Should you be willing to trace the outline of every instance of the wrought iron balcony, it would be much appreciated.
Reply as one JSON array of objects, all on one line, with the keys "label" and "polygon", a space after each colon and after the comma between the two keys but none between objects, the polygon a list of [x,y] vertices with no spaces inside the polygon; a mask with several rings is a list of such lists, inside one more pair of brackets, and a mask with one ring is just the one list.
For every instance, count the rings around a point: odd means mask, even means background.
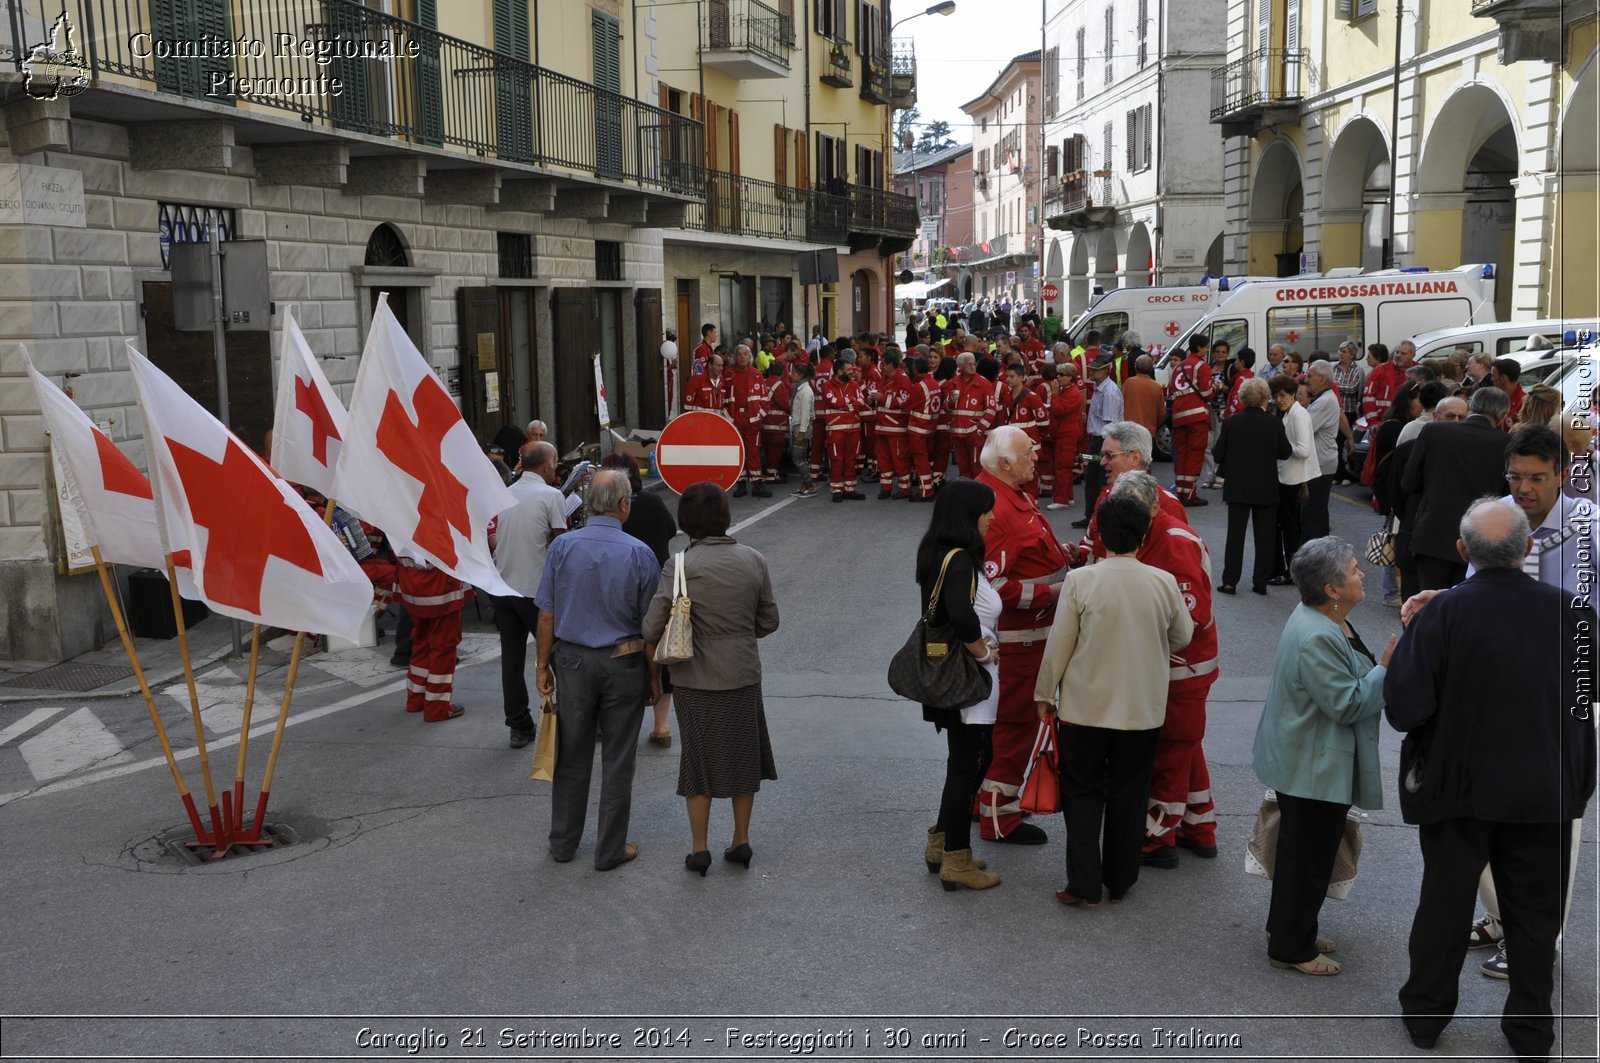
[{"label": "wrought iron balcony", "polygon": [[917,205],[913,197],[885,189],[862,185],[851,185],[849,190],[850,208],[850,232],[901,238],[914,238],[918,230],[919,220]]},{"label": "wrought iron balcony", "polygon": [[[144,90],[163,104],[191,100],[249,108],[236,112],[242,122],[257,108],[297,115],[310,128],[345,131],[635,185],[676,195],[701,195],[703,171],[693,160],[703,157],[701,123],[349,0],[236,0],[187,4],[141,3],[130,0],[58,0],[42,15],[12,4],[2,29],[16,45],[48,43],[55,20],[64,13],[73,29],[80,61],[92,84],[110,79],[120,87]],[[118,96],[118,113],[136,119],[143,116],[137,92]],[[21,70],[29,47],[13,48],[16,69]],[[195,18],[193,8],[215,15],[213,26]],[[171,57],[175,46],[185,48],[185,58]],[[170,108],[149,110],[169,117]]]},{"label": "wrought iron balcony", "polygon": [[1045,195],[1045,216],[1047,225],[1058,230],[1091,228],[1114,223],[1116,219],[1116,210],[1113,204],[1115,178],[1083,172],[1076,172],[1053,180]]},{"label": "wrought iron balcony", "polygon": [[891,78],[888,63],[881,58],[863,58],[862,83],[859,94],[861,99],[878,104],[889,104],[892,94]]},{"label": "wrought iron balcony", "polygon": [[824,57],[824,67],[819,79],[823,84],[838,88],[853,88],[852,66],[849,52],[843,44],[834,43]]},{"label": "wrought iron balcony", "polygon": [[1211,123],[1222,125],[1224,136],[1252,134],[1266,127],[1297,120],[1309,57],[1306,51],[1264,49],[1248,54],[1226,66],[1213,69]]},{"label": "wrought iron balcony", "polygon": [[707,171],[706,176],[705,199],[687,208],[683,225],[685,229],[778,240],[804,241],[809,238],[811,220],[818,212],[813,205],[813,199],[826,194],[801,187],[791,187],[720,171]]},{"label": "wrought iron balcony", "polygon": [[914,40],[907,38],[893,40],[890,61],[891,90],[889,102],[892,107],[898,109],[908,109],[914,107],[917,101],[917,67]]},{"label": "wrought iron balcony", "polygon": [[783,78],[788,75],[794,36],[793,20],[759,0],[709,0],[702,26],[701,53],[706,66],[740,80]]}]

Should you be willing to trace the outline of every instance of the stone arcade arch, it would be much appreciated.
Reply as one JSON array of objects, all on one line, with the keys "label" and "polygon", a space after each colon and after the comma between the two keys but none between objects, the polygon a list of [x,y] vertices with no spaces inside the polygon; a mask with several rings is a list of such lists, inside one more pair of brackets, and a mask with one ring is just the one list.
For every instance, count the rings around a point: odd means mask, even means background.
[{"label": "stone arcade arch", "polygon": [[1085,310],[1092,298],[1089,272],[1090,268],[1088,247],[1089,239],[1086,234],[1079,233],[1073,236],[1069,257],[1067,295],[1067,318],[1069,322]]},{"label": "stone arcade arch", "polygon": [[1600,223],[1600,134],[1600,51],[1595,51],[1585,61],[1563,111],[1557,138],[1554,233],[1548,269],[1549,281],[1546,302],[1550,316],[1594,316],[1600,313],[1600,274],[1597,270],[1594,236]]},{"label": "stone arcade arch", "polygon": [[1320,256],[1322,269],[1350,266],[1375,269],[1383,267],[1387,227],[1387,201],[1391,177],[1390,150],[1385,130],[1373,119],[1363,113],[1348,121],[1336,136],[1324,169],[1320,215]]},{"label": "stone arcade arch", "polygon": [[1253,275],[1284,276],[1298,272],[1298,256],[1303,247],[1302,211],[1303,207],[1302,167],[1297,153],[1287,141],[1275,140],[1263,153],[1252,182],[1249,216],[1249,237],[1248,272]]},{"label": "stone arcade arch", "polygon": [[1152,242],[1147,227],[1141,222],[1133,226],[1129,233],[1124,261],[1124,287],[1145,287],[1153,284],[1154,266],[1152,250]]},{"label": "stone arcade arch", "polygon": [[1094,281],[1096,286],[1108,291],[1119,286],[1120,280],[1117,257],[1116,236],[1113,230],[1105,229],[1099,232],[1095,238],[1095,270]]}]

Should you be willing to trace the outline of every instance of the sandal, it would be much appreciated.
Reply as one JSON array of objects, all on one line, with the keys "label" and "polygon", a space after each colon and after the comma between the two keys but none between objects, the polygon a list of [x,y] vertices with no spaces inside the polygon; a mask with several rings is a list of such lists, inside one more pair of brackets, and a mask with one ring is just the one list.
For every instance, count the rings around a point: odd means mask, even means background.
[{"label": "sandal", "polygon": [[1468,949],[1475,949],[1499,945],[1504,934],[1495,932],[1498,927],[1497,921],[1487,915],[1473,924],[1469,933]]},{"label": "sandal", "polygon": [[650,733],[649,740],[652,744],[662,748],[670,748],[672,745],[672,736],[670,732],[662,734]]},{"label": "sandal", "polygon": [[1338,947],[1337,942],[1329,938],[1320,936],[1316,938],[1315,945],[1319,953],[1331,953],[1337,950]]},{"label": "sandal", "polygon": [[1339,974],[1342,969],[1338,962],[1320,954],[1313,959],[1299,963],[1290,963],[1268,958],[1272,967],[1280,969],[1292,969],[1311,976],[1330,976]]}]

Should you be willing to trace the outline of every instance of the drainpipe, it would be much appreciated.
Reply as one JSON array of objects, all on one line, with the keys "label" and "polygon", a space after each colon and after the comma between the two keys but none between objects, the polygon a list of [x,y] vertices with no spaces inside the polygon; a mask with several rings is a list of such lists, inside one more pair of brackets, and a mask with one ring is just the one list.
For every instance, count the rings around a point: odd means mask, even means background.
[{"label": "drainpipe", "polygon": [[1399,168],[1398,162],[1401,82],[1402,26],[1403,4],[1397,0],[1395,7],[1395,53],[1392,83],[1391,148],[1391,162],[1386,214],[1386,239],[1385,268],[1395,268],[1398,260],[1396,245],[1396,188]]}]

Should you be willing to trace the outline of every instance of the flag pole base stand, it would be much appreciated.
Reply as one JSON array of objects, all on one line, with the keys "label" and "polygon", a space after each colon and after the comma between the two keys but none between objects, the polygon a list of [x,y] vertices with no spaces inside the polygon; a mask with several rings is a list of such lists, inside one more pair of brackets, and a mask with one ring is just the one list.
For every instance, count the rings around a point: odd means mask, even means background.
[{"label": "flag pole base stand", "polygon": [[269,834],[264,835],[259,825],[246,828],[239,826],[224,829],[220,838],[209,833],[204,837],[197,837],[182,844],[184,848],[197,851],[210,850],[209,855],[203,858],[203,862],[218,862],[226,858],[236,850],[242,850],[244,855],[278,845],[278,840]]}]

